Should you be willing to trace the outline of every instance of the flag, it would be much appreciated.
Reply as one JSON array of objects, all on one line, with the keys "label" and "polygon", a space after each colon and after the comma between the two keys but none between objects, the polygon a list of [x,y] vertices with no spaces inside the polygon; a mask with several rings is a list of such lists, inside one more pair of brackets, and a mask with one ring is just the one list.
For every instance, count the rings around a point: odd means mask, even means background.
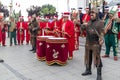
[{"label": "flag", "polygon": [[20,4],[17,6],[20,7]]},{"label": "flag", "polygon": [[69,1],[70,0],[67,0],[67,8],[68,12],[70,12]]},{"label": "flag", "polygon": [[16,6],[19,7],[20,7],[20,4],[16,3]]},{"label": "flag", "polygon": [[19,10],[19,18],[21,15],[21,10]]}]

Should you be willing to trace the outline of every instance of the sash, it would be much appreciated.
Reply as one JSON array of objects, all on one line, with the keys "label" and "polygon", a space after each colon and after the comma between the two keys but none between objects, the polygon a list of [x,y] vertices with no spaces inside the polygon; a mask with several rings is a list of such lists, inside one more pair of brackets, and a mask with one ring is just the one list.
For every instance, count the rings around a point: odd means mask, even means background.
[{"label": "sash", "polygon": [[86,22],[88,15],[89,14],[86,14],[84,19],[83,22]]},{"label": "sash", "polygon": [[112,23],[112,19],[109,19],[109,21],[107,21],[107,25],[105,27],[105,33],[107,33],[107,31],[111,29]]},{"label": "sash", "polygon": [[54,25],[54,29],[58,28],[57,27],[57,23],[55,21]]}]

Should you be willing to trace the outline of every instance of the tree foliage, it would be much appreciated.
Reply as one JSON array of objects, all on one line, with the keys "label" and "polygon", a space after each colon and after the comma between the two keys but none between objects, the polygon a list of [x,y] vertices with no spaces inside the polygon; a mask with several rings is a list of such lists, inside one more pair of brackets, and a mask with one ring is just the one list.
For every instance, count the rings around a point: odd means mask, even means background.
[{"label": "tree foliage", "polygon": [[42,15],[40,14],[41,8],[40,6],[36,6],[32,5],[32,6],[29,7],[31,8],[27,8],[28,16],[33,16],[31,15],[36,14],[36,16]]},{"label": "tree foliage", "polygon": [[43,5],[41,9],[41,14],[42,12],[43,16],[51,16],[56,14],[56,9],[53,5],[47,4],[45,5]]},{"label": "tree foliage", "polygon": [[4,14],[4,16],[5,18],[9,16],[9,9],[8,11],[7,7],[5,7],[0,1],[0,12],[3,12]]},{"label": "tree foliage", "polygon": [[27,8],[28,16],[33,16],[31,15],[36,14],[36,16],[51,16],[56,14],[56,9],[53,5],[47,4],[43,5],[42,7],[38,6],[34,6],[34,5],[29,8]]}]

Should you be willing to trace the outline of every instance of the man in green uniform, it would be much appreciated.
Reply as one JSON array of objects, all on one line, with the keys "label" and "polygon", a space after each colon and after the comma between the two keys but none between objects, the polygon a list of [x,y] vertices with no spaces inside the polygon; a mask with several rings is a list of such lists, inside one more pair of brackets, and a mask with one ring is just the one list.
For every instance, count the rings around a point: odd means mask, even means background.
[{"label": "man in green uniform", "polygon": [[40,30],[38,22],[37,22],[35,14],[34,16],[33,14],[32,21],[30,24],[31,24],[30,27],[31,39],[32,49],[29,51],[33,51],[34,54],[36,51],[36,40],[38,33],[39,29]]},{"label": "man in green uniform", "polygon": [[12,16],[11,18],[10,29],[10,46],[12,46],[12,38],[14,38],[14,44],[17,45],[16,42],[16,25],[15,20]]},{"label": "man in green uniform", "polygon": [[118,59],[117,55],[118,51],[117,53],[118,43],[118,34],[120,27],[119,29],[120,26],[118,24],[118,19],[114,17],[114,16],[116,12],[117,11],[112,10],[114,9],[112,8],[109,13],[109,17],[110,18],[106,19],[105,24],[105,42],[106,50],[105,55],[101,56],[104,58],[105,58],[109,57],[111,46],[113,49],[113,54],[114,52],[113,56],[114,54],[114,60],[117,61]]}]

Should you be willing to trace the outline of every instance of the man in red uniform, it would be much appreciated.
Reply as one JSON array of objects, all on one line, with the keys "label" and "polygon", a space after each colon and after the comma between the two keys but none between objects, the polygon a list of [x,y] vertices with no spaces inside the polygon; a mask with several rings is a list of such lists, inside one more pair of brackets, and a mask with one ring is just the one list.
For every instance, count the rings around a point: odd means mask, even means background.
[{"label": "man in red uniform", "polygon": [[116,4],[118,5],[118,16],[120,19],[120,3]]},{"label": "man in red uniform", "polygon": [[[1,30],[2,26],[1,28],[1,24],[0,27],[0,44],[2,40],[2,36],[1,35],[2,35]],[[1,22],[3,17],[3,13],[0,13],[0,22]],[[0,59],[0,63],[4,62],[4,60],[2,59]]]},{"label": "man in red uniform", "polygon": [[26,34],[26,44],[28,45],[30,41],[30,36],[29,25],[31,21],[31,17],[29,15],[28,20],[25,24]]},{"label": "man in red uniform", "polygon": [[[118,8],[118,18],[120,18],[120,3],[117,4]],[[118,38],[120,41],[120,31],[118,34]],[[120,22],[119,25],[120,27]]]},{"label": "man in red uniform", "polygon": [[51,23],[49,21],[49,17],[47,15],[46,20],[44,23],[44,25],[45,35],[53,35],[48,31],[51,31]]},{"label": "man in red uniform", "polygon": [[44,28],[44,24],[40,17],[39,16],[35,19],[37,19],[39,26],[38,36],[42,36],[42,29]]},{"label": "man in red uniform", "polygon": [[5,41],[6,43],[6,33],[7,29],[8,25],[7,27],[7,22],[3,22],[2,27],[3,25],[2,30],[2,46],[6,46]]},{"label": "man in red uniform", "polygon": [[74,27],[74,23],[73,22],[69,20],[70,13],[69,12],[65,12],[63,15],[63,20],[61,28],[62,37],[64,37],[68,39],[68,47],[69,55],[69,59],[72,59],[73,57],[73,52],[75,49],[75,39],[74,34],[75,36],[74,32],[75,34]]},{"label": "man in red uniform", "polygon": [[2,42],[2,30],[3,26],[2,19],[3,18],[0,14],[0,45]]},{"label": "man in red uniform", "polygon": [[[83,23],[88,23],[90,21],[89,8],[87,8],[85,9],[86,13],[83,15],[82,20]],[[84,31],[82,35],[82,36],[86,37],[86,31]]]},{"label": "man in red uniform", "polygon": [[20,21],[18,22],[17,23],[17,35],[18,45],[22,44],[23,46],[24,36],[25,24],[24,20],[23,22],[23,17],[20,17]]},{"label": "man in red uniform", "polygon": [[62,14],[60,19],[58,20],[59,22],[59,26],[62,26],[63,18],[63,13],[60,14]]},{"label": "man in red uniform", "polygon": [[5,45],[6,37],[7,25],[7,23],[3,21],[3,14],[0,19],[0,42],[2,42],[2,46],[7,46]]},{"label": "man in red uniform", "polygon": [[1,46],[2,38],[2,30],[0,25],[0,44]]},{"label": "man in red uniform", "polygon": [[79,42],[80,30],[80,20],[76,19],[78,18],[73,18],[73,20],[72,20],[74,24],[75,36],[75,50],[79,50]]},{"label": "man in red uniform", "polygon": [[59,24],[58,17],[59,16],[55,15],[51,24],[52,31],[54,35],[54,36],[59,37],[60,37],[60,35],[58,31],[59,29],[60,31],[60,25]]}]

